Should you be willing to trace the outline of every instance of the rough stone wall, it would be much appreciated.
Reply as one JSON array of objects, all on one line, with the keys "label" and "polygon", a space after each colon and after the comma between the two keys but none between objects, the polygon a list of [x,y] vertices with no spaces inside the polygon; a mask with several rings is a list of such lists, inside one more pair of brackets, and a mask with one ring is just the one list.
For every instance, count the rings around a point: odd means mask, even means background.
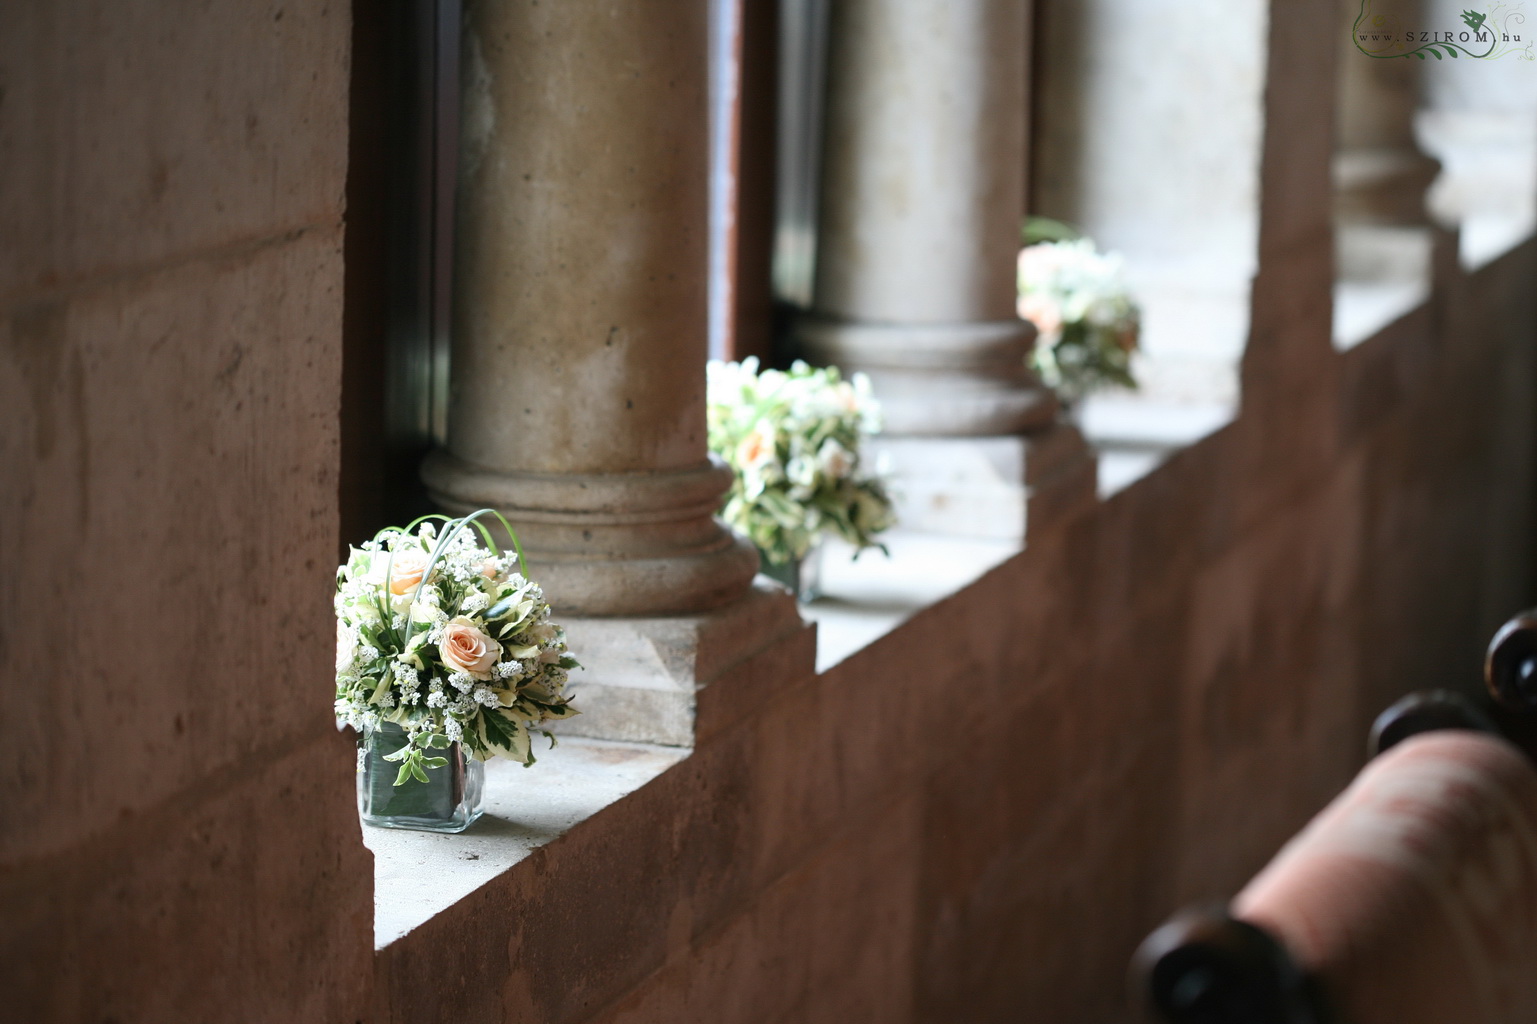
[{"label": "rough stone wall", "polygon": [[[543,1022],[1084,1021],[1120,1019],[1125,958],[1143,933],[1182,901],[1229,894],[1357,768],[1370,715],[1406,689],[1474,683],[1481,644],[1503,615],[1531,598],[1537,246],[1529,244],[1474,276],[1445,272],[1434,303],[1343,356],[1328,345],[1327,72],[1296,62],[1289,87],[1272,89],[1254,330],[1240,419],[824,676],[810,674],[804,633],[704,691],[694,756],[377,956],[370,956],[371,877],[350,801],[351,756],[314,689],[330,675],[329,578],[334,563],[347,18],[335,4],[161,3],[153,11],[103,0],[0,6],[0,240],[0,657],[6,694],[0,749],[0,987],[14,1019]],[[1305,56],[1333,4],[1312,0],[1278,23],[1271,48]]]},{"label": "rough stone wall", "polygon": [[0,736],[0,982],[7,1019],[33,1021],[352,1020],[363,1013],[369,979],[371,873],[350,802],[351,753],[314,688],[330,674],[328,593],[337,549],[337,454],[349,9],[337,2],[49,0],[0,5],[0,528],[0,668],[5,680]]}]

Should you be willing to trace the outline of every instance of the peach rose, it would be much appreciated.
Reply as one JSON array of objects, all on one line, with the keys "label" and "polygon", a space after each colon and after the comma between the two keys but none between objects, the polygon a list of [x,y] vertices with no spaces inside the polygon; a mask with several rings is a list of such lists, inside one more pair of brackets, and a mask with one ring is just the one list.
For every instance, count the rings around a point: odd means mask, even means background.
[{"label": "peach rose", "polygon": [[1018,299],[1017,310],[1019,317],[1034,323],[1044,343],[1053,344],[1062,327],[1061,310],[1055,301],[1042,295],[1032,293],[1023,295]]},{"label": "peach rose", "polygon": [[[389,589],[393,595],[403,595],[417,587],[420,583],[430,561],[428,553],[417,547],[409,547],[394,553],[393,561],[390,565],[390,578]],[[385,555],[386,561],[390,557]]]},{"label": "peach rose", "polygon": [[501,652],[500,644],[476,627],[470,619],[464,616],[458,616],[448,622],[443,628],[439,649],[442,660],[451,670],[464,671],[479,679],[487,679]]}]

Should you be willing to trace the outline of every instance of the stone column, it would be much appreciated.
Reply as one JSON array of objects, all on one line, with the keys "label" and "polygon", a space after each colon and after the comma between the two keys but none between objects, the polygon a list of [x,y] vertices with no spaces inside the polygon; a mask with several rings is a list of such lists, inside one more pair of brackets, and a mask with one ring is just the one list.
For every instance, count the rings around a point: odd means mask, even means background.
[{"label": "stone column", "polygon": [[[829,36],[828,94],[813,308],[796,324],[797,341],[811,360],[869,373],[885,411],[887,448],[897,461],[904,524],[953,532],[1022,536],[1027,485],[1035,482],[1024,439],[1056,436],[1055,447],[1083,454],[1082,441],[1071,428],[1056,428],[1057,401],[1026,368],[1034,328],[1016,317],[1016,259],[1023,206],[1027,81],[1028,4],[1023,0],[834,0]],[[935,443],[938,438],[990,439],[997,451]],[[1081,462],[1087,459],[1059,458],[1060,466]]]},{"label": "stone column", "polygon": [[[1455,266],[1456,237],[1434,228],[1427,207],[1428,192],[1441,171],[1439,162],[1420,149],[1415,130],[1416,114],[1421,105],[1422,79],[1427,62],[1415,57],[1373,57],[1361,51],[1404,54],[1414,46],[1400,41],[1383,51],[1384,42],[1358,38],[1361,33],[1371,36],[1372,13],[1355,29],[1363,8],[1359,0],[1339,0],[1344,30],[1337,80],[1335,150],[1333,163],[1336,290],[1333,334],[1337,345],[1349,348],[1410,308],[1431,298],[1437,265]],[[1407,31],[1441,31],[1462,26],[1459,17],[1444,25],[1423,0],[1398,0],[1382,7],[1384,21],[1376,34],[1402,37]]]},{"label": "stone column", "polygon": [[422,476],[440,507],[458,513],[489,505],[503,511],[524,544],[530,575],[542,582],[585,670],[578,676],[580,716],[561,726],[568,733],[683,745],[692,743],[699,689],[777,638],[803,628],[792,597],[780,590],[752,588],[758,556],[714,519],[731,473],[707,454],[705,416],[707,332],[708,0],[679,0],[660,10],[628,0],[564,0],[546,3],[466,0],[462,30],[463,103],[455,250],[454,322],[447,444],[424,461]]},{"label": "stone column", "polygon": [[[1173,437],[1192,434],[1165,429],[1190,413],[1196,422],[1228,419],[1238,403],[1238,367],[1249,335],[1253,280],[1257,275],[1267,79],[1276,73],[1268,52],[1274,29],[1271,0],[1236,0],[1219,4],[1156,0],[1039,0],[1032,195],[1033,211],[1080,226],[1103,249],[1124,254],[1129,282],[1143,309],[1141,388],[1135,398],[1104,395],[1126,413],[1118,424],[1101,424],[1099,438],[1142,450],[1166,448]],[[1274,19],[1296,19],[1278,8]]]},{"label": "stone column", "polygon": [[[1356,44],[1354,26],[1362,11],[1360,0],[1340,0],[1346,28],[1339,77],[1335,165],[1334,170],[1336,215],[1343,223],[1406,226],[1428,225],[1425,203],[1427,191],[1441,169],[1439,163],[1421,150],[1415,135],[1415,115],[1420,105],[1423,62],[1417,58],[1379,58],[1366,55]],[[1397,32],[1443,27],[1426,24],[1424,3],[1400,0],[1392,6],[1391,20],[1382,27]],[[1367,41],[1361,44],[1370,50],[1383,44]]]},{"label": "stone column", "polygon": [[534,4],[471,0],[465,4],[461,164],[457,214],[453,345],[447,446],[427,459],[422,473],[436,502],[454,513],[490,505],[508,516],[556,607],[565,615],[639,615],[700,611],[741,598],[755,572],[755,554],[712,518],[731,477],[707,456],[705,429],[707,202],[707,2],[696,0],[670,5],[664,18],[643,4],[589,0]]}]

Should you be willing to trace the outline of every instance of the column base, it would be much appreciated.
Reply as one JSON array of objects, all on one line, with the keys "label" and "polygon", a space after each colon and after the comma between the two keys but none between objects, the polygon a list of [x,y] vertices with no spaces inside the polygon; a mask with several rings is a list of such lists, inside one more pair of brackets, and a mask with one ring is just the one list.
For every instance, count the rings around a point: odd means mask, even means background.
[{"label": "column base", "polygon": [[1426,204],[1427,192],[1440,173],[1441,165],[1437,160],[1416,149],[1360,149],[1342,151],[1334,158],[1335,216],[1346,223],[1412,226],[1430,224]]},{"label": "column base", "polygon": [[716,461],[691,469],[633,473],[591,474],[543,474],[489,469],[472,465],[441,449],[425,458],[421,475],[434,502],[455,516],[486,507],[498,509],[511,522],[528,559],[527,574],[541,583],[558,617],[664,615],[706,611],[736,601],[748,590],[757,566],[757,554],[749,542],[733,534],[713,517],[730,482],[730,470]]},{"label": "column base", "polygon": [[1026,364],[1035,336],[1033,325],[1021,320],[974,323],[930,324],[899,324],[848,322],[807,314],[796,323],[794,334],[809,361],[868,374],[883,410],[884,434],[909,436],[984,436],[1022,433],[1047,427],[1058,414],[1057,398],[1037,381]]},{"label": "column base", "polygon": [[[761,578],[741,599],[707,614],[675,617],[563,619],[572,653],[584,666],[571,674],[570,691],[581,714],[558,724],[559,734],[675,746],[691,746],[695,743],[700,692],[742,663],[796,633],[813,629],[801,619],[793,596],[781,586]],[[807,644],[802,669],[813,671],[814,645]]]},{"label": "column base", "polygon": [[1062,423],[1026,436],[959,438],[877,438],[871,449],[890,462],[898,521],[904,530],[1025,543],[1028,534],[1043,531],[1091,507],[1097,499],[1097,459],[1075,426]]}]

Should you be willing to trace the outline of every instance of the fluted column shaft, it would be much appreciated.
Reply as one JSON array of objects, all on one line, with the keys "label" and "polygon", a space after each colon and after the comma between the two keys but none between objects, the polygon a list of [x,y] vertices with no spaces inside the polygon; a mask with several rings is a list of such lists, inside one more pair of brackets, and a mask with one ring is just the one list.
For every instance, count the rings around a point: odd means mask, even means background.
[{"label": "fluted column shaft", "polygon": [[828,99],[813,310],[796,326],[800,343],[815,359],[870,373],[887,409],[887,432],[902,435],[1008,435],[1051,422],[1056,403],[1025,370],[1033,330],[1015,317],[1015,263],[1023,205],[1028,24],[1026,0],[834,0],[829,35]]},{"label": "fluted column shaft", "polygon": [[712,519],[730,476],[706,454],[703,365],[706,357],[707,1],[669,3],[666,15],[627,0],[576,0],[539,4],[467,0],[464,17],[462,142],[458,193],[451,393],[446,449],[428,458],[422,473],[436,501],[454,511],[490,504],[507,514],[524,543],[532,568],[565,614],[634,615],[704,610],[742,595],[751,580],[756,558]]}]

